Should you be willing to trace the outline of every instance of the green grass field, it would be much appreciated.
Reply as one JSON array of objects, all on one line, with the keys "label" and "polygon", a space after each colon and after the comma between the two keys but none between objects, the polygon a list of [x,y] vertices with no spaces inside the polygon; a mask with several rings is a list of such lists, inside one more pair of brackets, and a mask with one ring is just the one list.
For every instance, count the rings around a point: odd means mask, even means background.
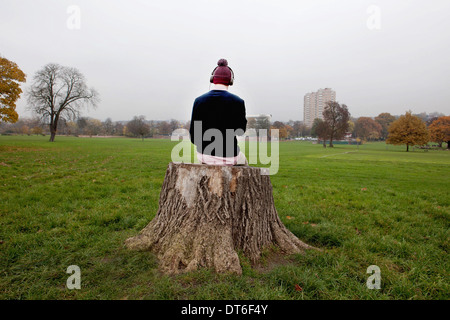
[{"label": "green grass field", "polygon": [[[321,248],[323,252],[309,251],[304,255],[264,257],[258,266],[252,266],[242,257],[243,275],[218,275],[206,270],[174,276],[166,276],[159,273],[156,259],[151,253],[130,251],[124,248],[124,240],[140,231],[156,214],[159,195],[172,147],[177,143],[164,140],[146,140],[119,138],[104,139],[94,138],[57,137],[54,143],[47,142],[48,137],[0,136],[0,299],[281,299],[286,300],[309,299],[449,299],[449,227],[450,199],[449,195],[450,151],[416,151],[405,153],[405,148],[376,143],[359,146],[337,145],[333,149],[298,141],[280,143],[280,168],[278,174],[271,176],[276,207],[283,222],[301,240]],[[81,267],[81,290],[66,289],[67,269],[71,264]],[[366,287],[367,269],[371,265],[378,265],[381,271],[381,290],[371,290]]]}]

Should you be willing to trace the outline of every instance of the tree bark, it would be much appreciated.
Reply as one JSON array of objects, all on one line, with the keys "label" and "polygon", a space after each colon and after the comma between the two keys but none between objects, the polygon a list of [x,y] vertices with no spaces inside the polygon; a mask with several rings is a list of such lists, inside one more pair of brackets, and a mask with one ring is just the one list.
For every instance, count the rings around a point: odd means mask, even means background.
[{"label": "tree bark", "polygon": [[49,142],[54,142],[54,141],[56,134],[56,128],[52,125],[50,125],[50,137]]},{"label": "tree bark", "polygon": [[154,219],[136,236],[126,240],[125,244],[129,249],[142,250],[150,250],[159,257],[161,271],[167,274],[174,274],[191,271],[201,268],[210,268],[218,272],[242,273],[238,252],[242,252],[252,263],[257,263],[263,250],[277,245],[285,254],[303,253],[305,249],[314,249],[301,241],[285,227],[279,218],[273,202],[272,188],[269,176],[262,174],[262,168],[236,166],[232,167],[192,164],[181,164],[169,163],[159,199],[159,208]]}]

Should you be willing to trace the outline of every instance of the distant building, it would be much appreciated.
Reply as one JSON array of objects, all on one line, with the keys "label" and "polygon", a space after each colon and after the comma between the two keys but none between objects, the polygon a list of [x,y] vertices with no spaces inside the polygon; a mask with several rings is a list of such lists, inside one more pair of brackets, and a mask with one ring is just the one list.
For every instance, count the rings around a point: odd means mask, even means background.
[{"label": "distant building", "polygon": [[316,92],[307,93],[304,97],[304,124],[309,127],[311,127],[313,123],[315,118],[324,119],[322,114],[327,102],[330,101],[336,101],[336,92],[329,88],[320,89]]}]

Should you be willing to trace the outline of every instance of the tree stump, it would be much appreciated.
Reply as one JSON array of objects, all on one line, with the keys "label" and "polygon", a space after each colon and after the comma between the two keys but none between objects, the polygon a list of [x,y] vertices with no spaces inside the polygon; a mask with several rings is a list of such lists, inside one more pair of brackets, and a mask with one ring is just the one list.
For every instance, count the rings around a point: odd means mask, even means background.
[{"label": "tree stump", "polygon": [[172,274],[190,271],[205,267],[214,269],[217,273],[228,272],[241,274],[242,270],[237,252],[240,251],[253,263],[257,262],[263,250],[276,244],[285,254],[301,253],[312,247],[302,242],[283,225],[275,209],[269,175],[263,173],[264,168],[237,166],[229,167],[198,164],[171,163],[168,166],[159,199],[159,208],[155,217],[137,236],[127,239],[125,244],[129,249],[149,250],[155,253],[159,259],[162,272]]}]

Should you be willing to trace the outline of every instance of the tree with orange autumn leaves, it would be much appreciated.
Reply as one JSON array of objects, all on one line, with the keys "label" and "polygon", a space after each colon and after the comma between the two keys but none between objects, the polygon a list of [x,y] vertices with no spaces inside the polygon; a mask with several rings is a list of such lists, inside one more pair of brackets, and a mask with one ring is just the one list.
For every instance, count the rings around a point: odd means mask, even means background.
[{"label": "tree with orange autumn leaves", "polygon": [[288,135],[289,135],[289,131],[292,131],[292,127],[283,123],[279,121],[276,121],[272,124],[271,129],[271,130],[275,129],[279,130],[279,139],[284,140],[282,139],[287,139]]},{"label": "tree with orange autumn leaves", "polygon": [[409,152],[409,146],[419,145],[423,145],[429,143],[429,134],[425,123],[418,117],[412,115],[411,111],[409,111],[391,124],[388,129],[389,133],[386,143],[396,145],[406,145],[406,151]]},{"label": "tree with orange autumn leaves", "polygon": [[432,122],[428,127],[430,135],[430,140],[439,144],[440,147],[442,147],[442,143],[445,142],[447,143],[447,148],[450,149],[450,116],[442,116]]},{"label": "tree with orange autumn leaves", "polygon": [[17,64],[5,58],[0,57],[0,121],[7,122],[15,123],[18,119],[18,115],[16,111],[16,102],[20,96],[22,92],[20,85],[21,82],[26,82],[26,76],[24,72],[20,70]]}]

